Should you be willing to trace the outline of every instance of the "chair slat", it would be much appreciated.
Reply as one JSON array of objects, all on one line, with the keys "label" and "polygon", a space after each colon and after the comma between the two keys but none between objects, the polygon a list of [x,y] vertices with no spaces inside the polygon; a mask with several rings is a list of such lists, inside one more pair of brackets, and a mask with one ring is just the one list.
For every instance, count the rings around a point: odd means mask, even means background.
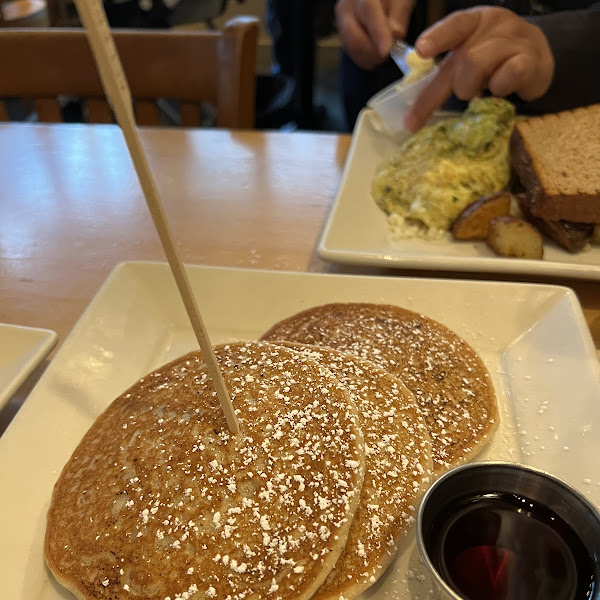
[{"label": "chair slat", "polygon": [[220,77],[217,98],[217,127],[246,128],[254,127],[255,105],[255,88],[257,29],[243,26],[249,22],[247,17],[240,16],[225,27],[219,50],[219,64],[224,72],[233,72],[238,73],[238,78]]},{"label": "chair slat", "polygon": [[113,123],[114,121],[112,111],[109,104],[105,99],[95,98],[90,98],[86,100],[88,118],[91,123]]},{"label": "chair slat", "polygon": [[159,124],[159,115],[158,108],[155,102],[150,101],[134,100],[134,113],[137,124],[143,126],[154,126]]},{"label": "chair slat", "polygon": [[50,123],[59,123],[63,121],[59,106],[56,98],[37,98],[34,102],[36,111],[38,116],[38,121]]},{"label": "chair slat", "polygon": [[200,122],[200,107],[197,105],[186,103],[181,103],[180,107],[181,119],[181,125],[187,127],[199,127],[201,123]]}]

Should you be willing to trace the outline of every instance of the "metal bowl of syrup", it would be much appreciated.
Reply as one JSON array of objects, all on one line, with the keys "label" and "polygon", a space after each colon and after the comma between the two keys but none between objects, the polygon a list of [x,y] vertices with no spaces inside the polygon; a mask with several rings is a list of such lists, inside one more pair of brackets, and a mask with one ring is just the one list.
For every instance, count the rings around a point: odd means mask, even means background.
[{"label": "metal bowl of syrup", "polygon": [[447,473],[434,483],[422,499],[417,518],[417,542],[420,555],[436,586],[439,597],[445,600],[600,600],[600,514],[582,495],[559,479],[540,470],[511,463],[481,462],[461,466]]}]

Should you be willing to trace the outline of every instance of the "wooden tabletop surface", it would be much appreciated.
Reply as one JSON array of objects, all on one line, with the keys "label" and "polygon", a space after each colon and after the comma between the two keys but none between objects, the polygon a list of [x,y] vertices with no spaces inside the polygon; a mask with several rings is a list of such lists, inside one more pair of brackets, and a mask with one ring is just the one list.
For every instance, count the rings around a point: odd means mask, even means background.
[{"label": "wooden tabletop surface", "polygon": [[[41,125],[10,123],[0,125],[0,322],[54,329],[63,341],[116,263],[129,260],[165,260],[119,128],[108,125]],[[498,275],[454,274],[345,267],[326,264],[316,256],[316,246],[338,185],[351,138],[347,135],[215,130],[143,129],[142,138],[183,260],[187,263],[281,270],[363,273],[501,279]],[[525,278],[517,279],[571,286],[579,296],[596,346],[600,350],[600,284],[578,280]],[[0,435],[43,371],[43,364],[0,414]]]}]

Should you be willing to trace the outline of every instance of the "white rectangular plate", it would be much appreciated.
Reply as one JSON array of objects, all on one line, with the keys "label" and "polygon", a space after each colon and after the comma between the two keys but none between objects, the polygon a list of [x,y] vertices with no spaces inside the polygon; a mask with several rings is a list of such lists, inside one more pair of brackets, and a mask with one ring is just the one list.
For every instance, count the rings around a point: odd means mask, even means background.
[{"label": "white rectangular plate", "polygon": [[[334,301],[388,302],[418,311],[446,324],[470,343],[480,353],[492,376],[499,402],[501,427],[481,458],[519,461],[549,470],[585,493],[596,505],[600,505],[600,473],[593,457],[600,455],[600,368],[593,343],[574,293],[565,287],[522,284],[388,278],[191,267],[187,269],[213,343],[257,338],[275,322],[304,308]],[[0,441],[0,530],[2,534],[0,577],[4,597],[14,600],[53,600],[73,597],[56,584],[44,564],[42,550],[46,514],[54,483],[76,445],[99,413],[133,382],[156,367],[197,346],[167,265],[158,263],[124,263],[113,272],[70,335]],[[381,581],[364,596],[382,598],[392,591],[400,598],[414,596],[422,578],[406,576],[413,563],[419,564],[412,547],[406,546]]]},{"label": "white rectangular plate", "polygon": [[377,166],[391,155],[400,142],[408,138],[408,133],[400,133],[394,139],[376,130],[372,125],[369,109],[364,109],[360,114],[354,131],[340,186],[318,246],[318,252],[321,258],[330,262],[412,269],[524,274],[600,279],[600,246],[595,246],[576,254],[571,254],[546,238],[544,242],[544,260],[532,260],[498,257],[483,242],[459,242],[448,239],[432,241],[413,239],[394,241],[388,233],[385,215],[376,205],[370,194],[370,187]]},{"label": "white rectangular plate", "polygon": [[27,378],[47,356],[57,343],[57,334],[53,331],[10,324],[0,323],[0,409],[7,403]]}]

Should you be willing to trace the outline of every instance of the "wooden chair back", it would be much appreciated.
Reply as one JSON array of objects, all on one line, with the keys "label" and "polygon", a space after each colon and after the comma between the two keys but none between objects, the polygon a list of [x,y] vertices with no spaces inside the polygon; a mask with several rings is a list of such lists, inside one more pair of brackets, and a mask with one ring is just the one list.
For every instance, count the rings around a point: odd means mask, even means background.
[{"label": "wooden chair back", "polygon": [[[228,22],[222,31],[113,30],[115,41],[131,90],[138,125],[159,125],[159,112],[155,99],[166,98],[179,100],[182,126],[200,126],[200,103],[207,102],[216,105],[218,127],[237,128],[252,128],[254,124],[258,20],[253,17],[238,17]],[[73,96],[85,99],[87,122],[112,123],[113,115],[105,96],[85,33],[82,29],[7,29],[0,32],[0,120],[8,120],[8,112],[3,99],[13,97],[33,99],[39,122],[60,122],[62,118],[57,96]]]}]

